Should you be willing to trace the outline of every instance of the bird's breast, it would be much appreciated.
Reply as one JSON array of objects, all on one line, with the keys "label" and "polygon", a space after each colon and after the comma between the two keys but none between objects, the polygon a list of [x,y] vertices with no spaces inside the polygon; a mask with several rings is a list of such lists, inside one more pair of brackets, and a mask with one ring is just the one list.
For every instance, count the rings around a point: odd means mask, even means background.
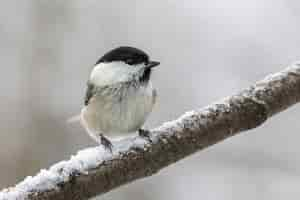
[{"label": "bird's breast", "polygon": [[97,134],[101,133],[106,134],[118,134],[134,132],[143,125],[147,117],[151,111],[155,102],[156,93],[152,86],[150,82],[145,85],[122,85],[114,87],[108,87],[101,90],[92,98],[88,106],[85,107],[82,112],[82,120],[89,132],[92,132]]}]

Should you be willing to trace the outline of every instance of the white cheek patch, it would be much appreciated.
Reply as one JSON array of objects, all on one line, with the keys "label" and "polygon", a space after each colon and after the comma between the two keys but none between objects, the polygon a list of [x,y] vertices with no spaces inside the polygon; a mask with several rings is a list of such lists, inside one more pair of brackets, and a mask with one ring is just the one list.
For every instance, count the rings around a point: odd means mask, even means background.
[{"label": "white cheek patch", "polygon": [[94,84],[98,86],[110,85],[115,83],[124,82],[132,80],[134,76],[138,74],[144,66],[145,65],[141,64],[134,66],[127,65],[126,63],[122,62],[112,62],[110,63],[101,63],[95,66],[91,73],[90,77],[90,81]]}]

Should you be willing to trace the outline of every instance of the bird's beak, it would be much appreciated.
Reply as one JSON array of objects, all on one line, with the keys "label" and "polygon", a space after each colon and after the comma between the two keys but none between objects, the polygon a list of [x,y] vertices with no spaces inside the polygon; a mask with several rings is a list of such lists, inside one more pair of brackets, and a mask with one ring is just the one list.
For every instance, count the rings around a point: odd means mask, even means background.
[{"label": "bird's beak", "polygon": [[149,61],[147,65],[147,68],[152,68],[157,66],[161,63],[160,62],[154,61]]}]

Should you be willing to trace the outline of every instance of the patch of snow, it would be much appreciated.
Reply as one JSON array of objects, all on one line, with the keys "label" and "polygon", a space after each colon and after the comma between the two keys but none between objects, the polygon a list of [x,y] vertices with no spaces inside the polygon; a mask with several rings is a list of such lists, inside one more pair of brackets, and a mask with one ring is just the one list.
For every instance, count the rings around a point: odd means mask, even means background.
[{"label": "patch of snow", "polygon": [[29,176],[22,181],[13,188],[9,188],[5,189],[0,192],[0,200],[20,200],[25,199],[28,195],[32,193],[45,191],[50,190],[57,190],[59,189],[58,185],[68,181],[70,177],[74,174],[87,174],[90,170],[95,168],[101,164],[105,160],[113,159],[117,156],[122,152],[127,151],[132,147],[137,147],[143,149],[147,141],[141,138],[137,137],[133,139],[125,139],[119,142],[113,143],[113,153],[111,153],[105,149],[101,146],[97,147],[89,148],[79,151],[75,156],[71,156],[70,160],[64,161],[59,162],[50,167],[49,170],[42,169],[35,177]]}]

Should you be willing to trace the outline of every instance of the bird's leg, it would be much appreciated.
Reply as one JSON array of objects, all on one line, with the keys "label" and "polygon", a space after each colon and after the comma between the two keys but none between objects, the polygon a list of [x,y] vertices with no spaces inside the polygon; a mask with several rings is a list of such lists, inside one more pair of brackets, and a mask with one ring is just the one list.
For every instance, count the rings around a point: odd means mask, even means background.
[{"label": "bird's leg", "polygon": [[139,136],[147,139],[150,141],[151,141],[150,136],[150,131],[145,129],[140,128],[139,130],[138,128],[138,132]]},{"label": "bird's leg", "polygon": [[104,134],[99,134],[100,138],[100,141],[102,145],[112,153],[112,148],[113,146],[109,139],[108,139],[104,136],[102,135]]}]

